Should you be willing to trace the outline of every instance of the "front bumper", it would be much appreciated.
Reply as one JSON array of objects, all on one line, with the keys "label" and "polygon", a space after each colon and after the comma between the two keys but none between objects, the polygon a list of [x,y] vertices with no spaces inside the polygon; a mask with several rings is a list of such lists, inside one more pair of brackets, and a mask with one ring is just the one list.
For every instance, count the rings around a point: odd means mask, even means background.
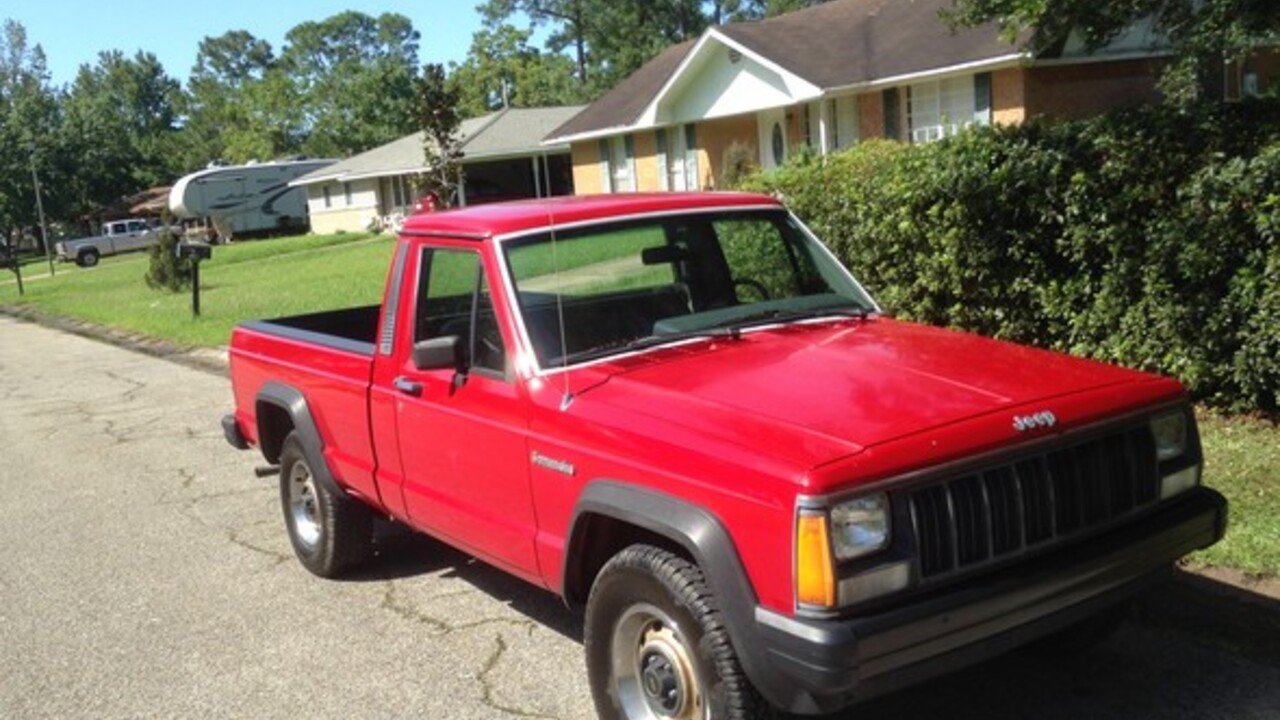
[{"label": "front bumper", "polygon": [[1226,500],[1208,488],[1198,488],[1141,519],[1078,545],[1065,547],[1025,563],[906,601],[903,606],[871,615],[826,621],[794,619],[757,607],[755,617],[756,642],[746,643],[764,654],[762,664],[776,671],[771,678],[753,678],[767,698],[793,712],[828,712],[994,656],[1065,627],[1134,594],[1153,581],[1163,578],[1173,562],[1188,553],[1212,544],[1224,535],[1226,519]]}]

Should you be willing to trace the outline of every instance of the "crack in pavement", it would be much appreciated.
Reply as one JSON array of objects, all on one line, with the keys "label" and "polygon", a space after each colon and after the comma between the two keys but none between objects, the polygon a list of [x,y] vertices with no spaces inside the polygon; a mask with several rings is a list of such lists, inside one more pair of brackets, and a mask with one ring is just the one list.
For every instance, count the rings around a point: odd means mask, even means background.
[{"label": "crack in pavement", "polygon": [[481,700],[483,704],[492,709],[511,715],[524,718],[542,718],[546,720],[559,720],[557,716],[549,715],[516,707],[507,706],[500,703],[494,698],[495,688],[489,676],[497,667],[499,662],[508,649],[507,645],[501,634],[495,635],[496,645],[495,649],[486,660],[477,676],[477,681],[481,684],[482,694]]},{"label": "crack in pavement", "polygon": [[[402,619],[426,625],[432,629],[438,637],[455,632],[463,631],[491,625],[508,625],[514,627],[524,627],[532,624],[533,620],[514,618],[488,618],[456,624],[448,622],[425,611],[411,601],[402,598],[394,580],[387,580],[384,594],[379,604],[379,608],[390,612]],[[471,591],[456,592],[452,591],[424,598],[424,600],[434,600],[463,594]]]}]

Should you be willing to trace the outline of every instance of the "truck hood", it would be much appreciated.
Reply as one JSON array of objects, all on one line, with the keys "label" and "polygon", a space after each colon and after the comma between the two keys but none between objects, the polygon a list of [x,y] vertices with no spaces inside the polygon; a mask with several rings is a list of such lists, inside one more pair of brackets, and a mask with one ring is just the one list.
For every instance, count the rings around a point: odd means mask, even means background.
[{"label": "truck hood", "polygon": [[[1112,385],[1149,380],[1151,376],[1097,362],[937,328],[881,318],[790,325],[746,333],[740,339],[699,342],[642,354],[590,369],[602,373],[585,393],[593,400],[665,419],[688,428],[757,445],[764,451],[791,454],[794,461],[817,464],[908,435],[1000,410]],[[788,441],[804,436],[803,450]]]}]

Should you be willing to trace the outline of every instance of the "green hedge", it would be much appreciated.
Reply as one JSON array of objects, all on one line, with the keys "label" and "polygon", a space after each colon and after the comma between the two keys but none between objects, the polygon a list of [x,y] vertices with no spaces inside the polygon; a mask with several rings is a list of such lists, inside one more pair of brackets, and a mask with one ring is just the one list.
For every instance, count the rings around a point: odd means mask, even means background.
[{"label": "green hedge", "polygon": [[939,143],[916,146],[873,140],[822,161],[811,156],[745,181],[746,188],[777,193],[838,252],[890,313],[1178,376],[1201,399],[1236,410],[1276,411],[1280,374],[1280,103],[1258,101],[1179,112],[1164,108],[1133,109],[1086,121],[977,129]]}]

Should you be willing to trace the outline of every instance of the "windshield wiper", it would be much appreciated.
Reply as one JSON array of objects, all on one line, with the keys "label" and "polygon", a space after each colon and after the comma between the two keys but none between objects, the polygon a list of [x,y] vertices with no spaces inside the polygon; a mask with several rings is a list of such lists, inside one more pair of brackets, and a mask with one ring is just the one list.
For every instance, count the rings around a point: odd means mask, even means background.
[{"label": "windshield wiper", "polygon": [[773,309],[747,315],[727,322],[716,327],[726,330],[735,331],[757,326],[778,323],[788,323],[833,316],[864,320],[870,315],[869,311],[863,308],[838,308],[816,308],[799,310],[793,309]]},{"label": "windshield wiper", "polygon": [[[590,348],[570,354],[567,358],[568,363],[579,363],[627,352],[633,352],[692,339],[729,337],[736,339],[740,334],[738,328],[724,327],[712,327],[703,329],[645,336],[628,341],[611,343]],[[557,366],[566,361],[561,358],[554,358],[549,365]]]}]

